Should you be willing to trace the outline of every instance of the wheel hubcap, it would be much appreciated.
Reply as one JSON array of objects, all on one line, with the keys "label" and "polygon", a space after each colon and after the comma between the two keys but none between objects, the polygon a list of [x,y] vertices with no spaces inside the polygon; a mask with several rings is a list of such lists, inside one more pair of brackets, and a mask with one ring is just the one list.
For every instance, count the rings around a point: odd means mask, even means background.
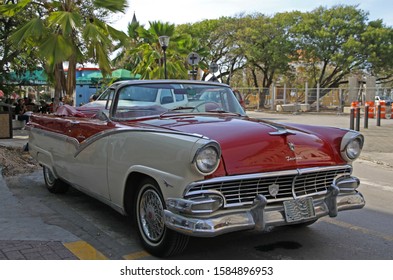
[{"label": "wheel hubcap", "polygon": [[161,200],[159,196],[156,192],[151,190],[146,190],[142,195],[139,208],[139,213],[142,229],[146,237],[151,241],[156,242],[160,240],[164,232],[165,226],[164,224],[163,207]]},{"label": "wheel hubcap", "polygon": [[45,171],[47,182],[51,185],[53,185],[55,179],[50,169],[46,167],[45,166]]}]

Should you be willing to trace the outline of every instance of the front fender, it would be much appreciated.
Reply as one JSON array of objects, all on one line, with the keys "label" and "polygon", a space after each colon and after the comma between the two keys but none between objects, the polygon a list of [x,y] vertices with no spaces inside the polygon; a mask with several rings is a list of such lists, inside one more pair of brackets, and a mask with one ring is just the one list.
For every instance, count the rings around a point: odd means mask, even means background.
[{"label": "front fender", "polygon": [[195,169],[192,161],[197,150],[211,140],[199,136],[167,132],[147,131],[130,131],[122,133],[116,134],[110,136],[107,153],[108,179],[111,201],[118,205],[123,205],[123,199],[128,179],[134,173],[138,173],[152,178],[157,182],[161,189],[164,198],[171,197],[181,197],[186,186],[191,182],[204,179],[204,176]]}]

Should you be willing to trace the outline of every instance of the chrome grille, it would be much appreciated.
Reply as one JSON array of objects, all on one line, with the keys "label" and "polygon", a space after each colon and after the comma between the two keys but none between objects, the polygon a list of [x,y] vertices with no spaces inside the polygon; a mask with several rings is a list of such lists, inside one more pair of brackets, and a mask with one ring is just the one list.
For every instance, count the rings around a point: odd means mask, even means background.
[{"label": "chrome grille", "polygon": [[[336,177],[351,174],[352,170],[351,166],[342,166],[302,169],[288,171],[265,173],[241,176],[232,176],[216,178],[195,183],[191,185],[185,195],[188,198],[196,198],[202,196],[205,191],[219,191],[225,198],[226,202],[226,206],[231,206],[252,204],[255,197],[259,194],[264,195],[269,202],[280,201],[305,196],[310,196],[325,193]],[[272,196],[269,192],[269,186],[278,185],[279,190],[276,196]]]}]

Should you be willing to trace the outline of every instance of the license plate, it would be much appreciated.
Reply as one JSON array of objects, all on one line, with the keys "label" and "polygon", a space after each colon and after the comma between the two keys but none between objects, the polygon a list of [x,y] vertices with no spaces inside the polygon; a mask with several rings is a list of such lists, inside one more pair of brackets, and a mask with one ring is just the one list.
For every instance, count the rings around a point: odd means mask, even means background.
[{"label": "license plate", "polygon": [[288,201],[284,201],[284,207],[286,219],[286,221],[290,223],[304,220],[315,217],[315,212],[313,204],[313,200],[310,196],[306,198],[302,198]]}]

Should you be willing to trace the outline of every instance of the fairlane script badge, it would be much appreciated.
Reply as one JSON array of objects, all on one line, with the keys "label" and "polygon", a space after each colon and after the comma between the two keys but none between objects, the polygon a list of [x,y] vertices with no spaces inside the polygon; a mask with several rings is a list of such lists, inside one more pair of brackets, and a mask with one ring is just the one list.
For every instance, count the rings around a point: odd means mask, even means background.
[{"label": "fairlane script badge", "polygon": [[276,197],[279,191],[279,185],[277,184],[271,184],[273,185],[269,185],[268,190],[269,190],[269,194],[274,197]]},{"label": "fairlane script badge", "polygon": [[286,160],[289,161],[303,160],[302,159],[302,157],[301,156],[289,157],[291,156],[286,156]]}]

